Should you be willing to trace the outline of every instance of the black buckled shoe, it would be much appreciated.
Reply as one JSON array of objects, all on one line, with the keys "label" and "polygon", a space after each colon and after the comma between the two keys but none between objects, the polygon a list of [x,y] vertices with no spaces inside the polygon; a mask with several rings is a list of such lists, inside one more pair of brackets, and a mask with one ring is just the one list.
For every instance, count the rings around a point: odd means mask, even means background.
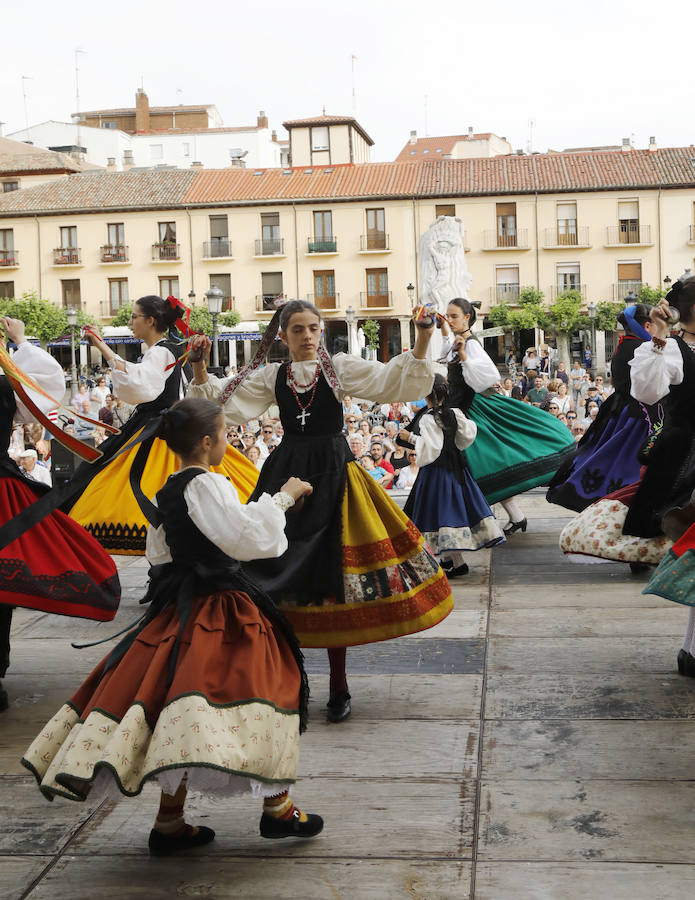
[{"label": "black buckled shoe", "polygon": [[502,529],[505,535],[510,535],[514,533],[519,530],[524,534],[527,530],[527,518],[525,517],[524,519],[518,522],[508,522],[506,526]]},{"label": "black buckled shoe", "polygon": [[327,711],[326,716],[329,723],[338,723],[343,721],[349,717],[351,713],[351,695],[347,692],[337,692],[330,694],[329,700],[327,706]]},{"label": "black buckled shoe", "polygon": [[447,573],[451,572],[454,568],[454,564],[452,559],[441,560],[440,564],[441,568]]},{"label": "black buckled shoe", "polygon": [[196,830],[191,825],[186,825],[184,832],[178,836],[169,836],[162,834],[154,829],[151,830],[148,843],[150,854],[156,856],[165,856],[170,855],[209,843],[215,838],[215,831],[205,826],[198,826]]},{"label": "black buckled shoe", "polygon": [[679,674],[689,677],[695,677],[695,658],[688,652],[683,649],[678,652],[677,662]]},{"label": "black buckled shoe", "polygon": [[460,566],[445,570],[445,575],[446,573],[448,579],[456,578],[468,574],[469,568],[466,563],[462,563]]},{"label": "black buckled shoe", "polygon": [[3,686],[0,680],[0,712],[9,709],[9,698],[8,694],[6,690]]},{"label": "black buckled shoe", "polygon": [[308,814],[305,822],[300,821],[300,811],[295,809],[293,815],[287,819],[281,819],[271,816],[264,812],[261,817],[260,824],[260,833],[262,837],[270,839],[279,839],[289,837],[308,838],[314,837],[322,831],[324,823],[321,816],[314,814]]}]

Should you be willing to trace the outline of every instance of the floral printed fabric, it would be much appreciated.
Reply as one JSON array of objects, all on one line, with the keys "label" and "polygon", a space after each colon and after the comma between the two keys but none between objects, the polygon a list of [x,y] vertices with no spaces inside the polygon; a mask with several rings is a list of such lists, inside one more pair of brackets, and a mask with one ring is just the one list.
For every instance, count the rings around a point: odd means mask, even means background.
[{"label": "floral printed fabric", "polygon": [[645,538],[623,535],[622,531],[628,508],[618,500],[602,499],[591,505],[566,525],[560,536],[559,546],[564,553],[629,563],[634,562],[658,565],[672,545],[672,541],[664,536],[653,538]]}]

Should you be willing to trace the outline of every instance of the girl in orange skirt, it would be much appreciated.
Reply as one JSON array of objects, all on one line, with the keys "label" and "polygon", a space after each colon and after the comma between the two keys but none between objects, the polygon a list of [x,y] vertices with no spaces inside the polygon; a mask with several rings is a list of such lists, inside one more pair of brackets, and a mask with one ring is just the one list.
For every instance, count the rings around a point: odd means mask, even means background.
[{"label": "girl in orange skirt", "polygon": [[308,692],[302,657],[291,628],[269,599],[241,570],[240,560],[276,557],[286,549],[285,511],[313,489],[306,483],[291,477],[273,497],[265,493],[255,502],[242,507],[235,489],[223,475],[209,471],[221,461],[226,449],[226,430],[219,404],[186,398],[163,415],[160,435],[183,464],[156,495],[157,524],[148,530],[146,554],[152,566],[147,598],[151,606],[143,618],[99,665],[31,745],[21,762],[35,775],[45,796],[84,800],[96,785],[113,784],[126,796],[138,795],[147,781],[157,780],[162,788],[160,808],[148,841],[151,854],[164,855],[212,841],[214,831],[185,823],[183,809],[187,788],[230,795],[249,791],[265,800],[259,831],[266,838],[310,837],[322,831],[322,818],[295,809],[288,792],[296,776],[299,731],[304,727]]},{"label": "girl in orange skirt", "polygon": [[[254,362],[231,381],[208,376],[204,362],[194,363],[195,378],[188,392],[222,403],[228,423],[242,423],[261,414],[277,402],[284,431],[283,441],[265,462],[252,500],[264,491],[275,492],[291,472],[311,482],[315,492],[306,502],[305,512],[287,523],[288,551],[278,559],[252,563],[246,568],[286,614],[303,646],[329,648],[330,688],[327,719],[337,723],[349,717],[351,709],[345,666],[346,647],[403,636],[430,628],[446,617],[454,605],[445,575],[415,525],[356,461],[343,435],[342,399],[346,395],[383,403],[414,400],[431,392],[434,374],[426,355],[434,324],[429,318],[417,322],[415,347],[383,364],[340,353],[331,359],[321,343],[322,323],[319,311],[309,302],[294,300],[281,307],[269,325]],[[281,339],[288,345],[292,363],[261,365],[278,328]],[[209,341],[204,338],[193,342],[209,353]]]}]

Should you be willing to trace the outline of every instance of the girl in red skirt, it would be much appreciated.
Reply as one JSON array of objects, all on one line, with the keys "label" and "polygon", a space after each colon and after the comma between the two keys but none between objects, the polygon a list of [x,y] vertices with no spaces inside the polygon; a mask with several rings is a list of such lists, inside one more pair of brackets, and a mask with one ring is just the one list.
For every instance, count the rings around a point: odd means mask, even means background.
[{"label": "girl in red skirt", "polygon": [[265,799],[259,832],[266,838],[310,837],[322,831],[322,818],[296,810],[287,791],[296,778],[299,732],[304,728],[308,690],[301,655],[293,631],[263,592],[241,572],[240,560],[276,557],[286,550],[285,512],[312,490],[311,485],[291,477],[273,497],[267,494],[242,507],[234,487],[223,475],[208,471],[222,460],[226,447],[226,429],[219,404],[190,398],[176,403],[163,417],[160,435],[183,464],[155,496],[160,522],[149,527],[145,552],[152,566],[147,597],[150,607],[144,618],[101,663],[34,741],[21,762],[35,775],[45,796],[84,800],[96,783],[113,783],[126,796],[138,795],[146,781],[156,780],[162,788],[161,803],[149,841],[150,853],[164,855],[212,841],[214,831],[185,823],[183,809],[187,788],[226,795],[250,792]]}]

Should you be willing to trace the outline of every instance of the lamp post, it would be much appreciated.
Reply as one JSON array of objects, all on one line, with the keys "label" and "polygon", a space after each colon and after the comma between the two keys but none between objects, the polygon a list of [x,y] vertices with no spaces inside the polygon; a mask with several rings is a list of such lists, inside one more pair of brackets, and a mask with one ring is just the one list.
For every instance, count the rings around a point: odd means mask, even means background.
[{"label": "lamp post", "polygon": [[415,293],[416,293],[414,285],[411,283],[409,283],[406,289],[408,296],[411,308],[415,307],[414,306],[415,298]]},{"label": "lamp post", "polygon": [[587,309],[591,324],[591,342],[592,364],[592,368],[595,368],[596,342],[596,336],[595,321],[597,313],[597,307],[595,303],[592,302],[588,304]]},{"label": "lamp post", "polygon": [[189,291],[188,297],[189,305],[191,306],[195,305],[196,295],[193,289],[191,289],[190,293]]},{"label": "lamp post", "polygon": [[219,287],[212,285],[205,295],[209,311],[211,315],[213,323],[212,350],[213,348],[213,367],[219,368],[219,352],[217,328],[217,323],[218,317],[222,309],[223,293]]},{"label": "lamp post", "polygon": [[76,360],[74,338],[74,329],[77,323],[77,310],[71,306],[66,308],[66,315],[70,332],[71,360],[71,392],[73,396],[77,391],[77,375]]},{"label": "lamp post", "polygon": [[348,355],[354,355],[355,341],[355,337],[354,330],[356,318],[356,313],[353,307],[350,304],[345,311],[345,316],[347,327],[348,349]]}]

